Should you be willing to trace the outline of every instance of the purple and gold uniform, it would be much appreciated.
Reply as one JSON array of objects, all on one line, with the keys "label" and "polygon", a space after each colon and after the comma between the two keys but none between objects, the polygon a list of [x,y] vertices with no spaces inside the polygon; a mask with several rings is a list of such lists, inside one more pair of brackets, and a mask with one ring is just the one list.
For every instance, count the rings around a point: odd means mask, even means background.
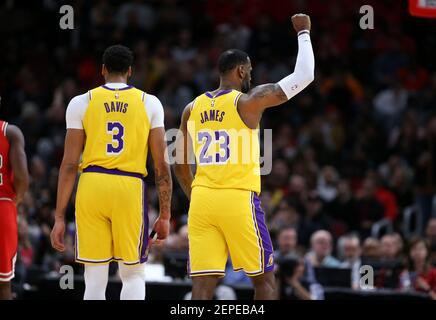
[{"label": "purple and gold uniform", "polygon": [[197,97],[193,103],[187,125],[196,159],[196,174],[193,182],[188,220],[189,251],[190,257],[190,276],[213,275],[223,276],[229,253],[235,270],[244,272],[251,277],[273,270],[273,250],[271,240],[265,222],[265,216],[260,204],[259,196],[260,190],[260,171],[259,158],[260,152],[258,130],[247,127],[240,117],[236,105],[242,93],[236,90],[224,90],[212,96],[209,92]]},{"label": "purple and gold uniform", "polygon": [[104,264],[114,260],[129,264],[144,263],[147,258],[148,232],[148,222],[145,177],[147,173],[146,167],[148,148],[148,139],[151,128],[163,126],[163,109],[157,98],[133,87],[120,83],[111,83],[91,90],[86,94],[73,98],[67,110],[67,129],[84,129],[86,136],[85,145],[80,166],[82,173],[79,180],[76,198],[76,261],[81,263]]}]

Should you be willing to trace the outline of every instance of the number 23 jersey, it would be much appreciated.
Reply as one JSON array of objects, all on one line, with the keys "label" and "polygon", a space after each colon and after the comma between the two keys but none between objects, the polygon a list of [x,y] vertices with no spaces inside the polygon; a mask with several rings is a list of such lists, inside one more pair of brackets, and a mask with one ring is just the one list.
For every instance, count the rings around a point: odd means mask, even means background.
[{"label": "number 23 jersey", "polygon": [[193,103],[187,125],[188,132],[191,139],[196,161],[196,173],[192,186],[203,186],[215,188],[244,189],[260,193],[261,186],[259,158],[260,154],[259,145],[259,130],[247,127],[238,113],[237,104],[242,93],[236,90],[222,90],[213,96],[209,91],[197,97]]},{"label": "number 23 jersey", "polygon": [[67,129],[83,129],[86,135],[86,139],[80,167],[81,171],[88,166],[98,166],[109,169],[115,169],[147,175],[146,167],[148,148],[148,139],[150,130],[157,127],[164,127],[163,107],[157,98],[131,86],[120,83],[109,83],[103,86],[92,89],[85,94],[72,99],[67,109]]}]

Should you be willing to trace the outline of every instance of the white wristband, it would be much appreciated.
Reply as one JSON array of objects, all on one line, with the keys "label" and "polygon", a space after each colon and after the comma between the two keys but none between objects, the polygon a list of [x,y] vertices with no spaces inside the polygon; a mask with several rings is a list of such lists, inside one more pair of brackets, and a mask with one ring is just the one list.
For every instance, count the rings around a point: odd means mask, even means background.
[{"label": "white wristband", "polygon": [[297,37],[298,37],[303,34],[309,34],[310,36],[310,31],[306,29],[304,30],[302,30],[297,33]]}]

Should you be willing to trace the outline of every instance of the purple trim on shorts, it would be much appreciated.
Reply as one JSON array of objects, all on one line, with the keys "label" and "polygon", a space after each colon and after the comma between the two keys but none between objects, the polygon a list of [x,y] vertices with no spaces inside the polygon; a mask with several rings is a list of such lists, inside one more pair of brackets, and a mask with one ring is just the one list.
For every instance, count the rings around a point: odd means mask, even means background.
[{"label": "purple trim on shorts", "polygon": [[95,261],[83,259],[81,259],[77,257],[76,256],[76,261],[82,263],[97,264],[104,263],[108,263],[114,260],[114,258],[113,257],[105,260]]},{"label": "purple trim on shorts", "polygon": [[78,249],[77,251],[78,243],[78,238],[77,240],[78,235],[77,224],[77,220],[75,220],[76,226],[75,231],[74,244],[74,248],[75,260],[79,259],[78,258]]},{"label": "purple trim on shorts", "polygon": [[117,175],[133,177],[134,177],[142,179],[145,177],[142,174],[138,173],[123,171],[116,169],[108,169],[103,167],[91,165],[82,170],[84,173],[89,172],[100,173]]},{"label": "purple trim on shorts", "polygon": [[217,271],[202,271],[190,272],[189,275],[192,276],[201,275],[216,274],[220,274],[221,276],[221,274],[225,275],[225,271],[221,271],[215,270]]},{"label": "purple trim on shorts", "polygon": [[254,193],[253,202],[255,209],[255,216],[260,236],[262,240],[263,254],[263,271],[265,272],[272,271],[274,267],[273,258],[273,248],[271,239],[269,233],[268,229],[265,222],[265,215],[263,210],[261,207],[260,199],[256,193]]},{"label": "purple trim on shorts", "polygon": [[250,201],[252,217],[254,225],[257,240],[260,251],[260,258],[259,256],[260,262],[260,272],[263,272],[264,267],[264,263],[263,246],[261,237],[257,222],[256,211],[254,204],[254,192],[250,192]]},{"label": "purple trim on shorts", "polygon": [[188,242],[188,258],[186,267],[187,273],[187,275],[190,275],[191,274],[191,270],[190,255],[189,240]]},{"label": "purple trim on shorts", "polygon": [[215,97],[211,95],[211,93],[210,92],[206,92],[205,95],[210,98],[213,99],[231,92],[232,90],[230,89],[228,90],[222,90],[219,92],[218,93]]},{"label": "purple trim on shorts", "polygon": [[117,91],[125,90],[133,88],[133,86],[129,85],[125,87],[121,88],[111,88],[105,85],[102,85],[102,87],[108,90],[115,91],[119,90]]},{"label": "purple trim on shorts", "polygon": [[143,202],[142,207],[143,205],[143,226],[141,232],[142,245],[140,249],[140,257],[139,262],[142,263],[146,262],[148,259],[148,245],[149,243],[148,234],[149,225],[148,208],[147,193],[146,184],[144,180],[142,183],[142,188]]}]

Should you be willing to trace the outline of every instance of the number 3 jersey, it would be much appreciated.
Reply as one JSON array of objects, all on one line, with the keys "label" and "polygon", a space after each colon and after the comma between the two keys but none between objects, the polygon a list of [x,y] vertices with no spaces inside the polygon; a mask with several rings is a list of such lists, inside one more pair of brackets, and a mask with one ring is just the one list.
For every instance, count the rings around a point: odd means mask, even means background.
[{"label": "number 3 jersey", "polygon": [[86,138],[80,169],[82,170],[90,166],[97,166],[109,169],[114,169],[147,175],[146,165],[148,149],[148,139],[150,130],[156,127],[163,127],[163,107],[157,98],[133,87],[120,83],[109,83],[103,86],[92,89],[86,94],[73,98],[67,110],[67,129],[84,129]]},{"label": "number 3 jersey", "polygon": [[213,96],[208,92],[197,97],[193,103],[187,124],[187,128],[191,139],[196,160],[196,173],[192,186],[203,186],[213,188],[243,189],[257,192],[259,195],[261,187],[259,158],[260,154],[259,145],[259,130],[249,128],[242,120],[237,109],[237,104],[242,93],[236,90],[222,90]]}]

